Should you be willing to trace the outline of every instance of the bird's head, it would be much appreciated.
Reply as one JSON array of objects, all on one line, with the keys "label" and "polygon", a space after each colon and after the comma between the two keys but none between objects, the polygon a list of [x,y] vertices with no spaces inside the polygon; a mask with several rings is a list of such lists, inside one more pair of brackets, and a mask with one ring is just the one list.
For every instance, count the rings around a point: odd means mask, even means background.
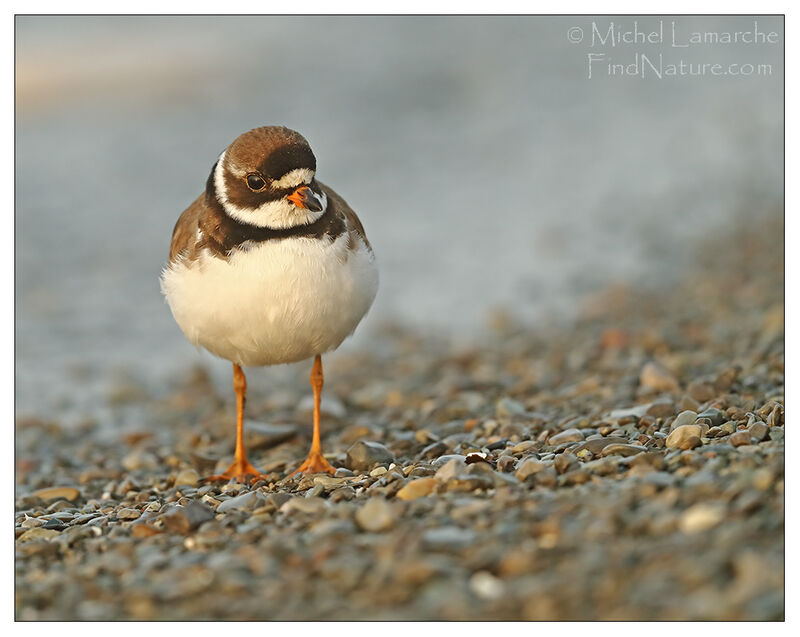
[{"label": "bird's head", "polygon": [[262,228],[283,229],[312,223],[324,214],[327,204],[326,196],[315,179],[316,159],[307,141],[299,133],[284,127],[271,126],[257,128],[240,135],[220,156],[208,177],[205,196],[216,201],[228,216],[242,223]]}]

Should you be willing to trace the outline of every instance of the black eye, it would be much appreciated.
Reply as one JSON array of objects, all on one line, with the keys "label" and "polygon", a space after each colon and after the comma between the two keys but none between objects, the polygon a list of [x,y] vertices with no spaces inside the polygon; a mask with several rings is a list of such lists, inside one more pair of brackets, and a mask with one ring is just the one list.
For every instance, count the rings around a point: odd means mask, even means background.
[{"label": "black eye", "polygon": [[260,175],[256,174],[248,174],[246,178],[246,182],[249,188],[254,191],[260,191],[264,189],[266,185],[265,181]]}]

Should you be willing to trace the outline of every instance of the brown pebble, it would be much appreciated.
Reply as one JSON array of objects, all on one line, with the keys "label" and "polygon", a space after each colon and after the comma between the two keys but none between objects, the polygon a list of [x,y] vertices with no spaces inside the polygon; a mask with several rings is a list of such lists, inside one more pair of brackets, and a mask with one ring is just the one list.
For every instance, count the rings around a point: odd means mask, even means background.
[{"label": "brown pebble", "polygon": [[76,500],[80,496],[80,492],[76,487],[62,486],[57,487],[50,487],[34,491],[31,495],[38,497],[43,500],[51,500],[64,499],[72,501]]},{"label": "brown pebble", "polygon": [[647,449],[644,448],[646,447],[628,444],[613,444],[605,447],[602,452],[603,457],[614,455],[626,457],[641,453]]},{"label": "brown pebble", "polygon": [[677,379],[668,371],[662,366],[656,362],[650,361],[644,365],[640,373],[640,387],[654,391],[663,391],[667,392],[678,391],[680,388]]},{"label": "brown pebble", "polygon": [[683,450],[688,450],[696,448],[702,444],[700,437],[693,435],[687,438],[681,442],[679,448]]},{"label": "brown pebble", "polygon": [[692,398],[700,403],[703,403],[713,399],[716,395],[716,390],[712,384],[702,381],[692,381],[687,388],[687,392]]},{"label": "brown pebble", "polygon": [[751,435],[749,431],[743,430],[744,431],[739,431],[731,435],[729,440],[730,444],[736,447],[750,445],[751,441]]},{"label": "brown pebble", "polygon": [[439,482],[434,478],[428,477],[426,478],[420,478],[409,482],[395,494],[398,499],[406,501],[429,495],[434,492]]},{"label": "brown pebble", "polygon": [[556,471],[560,474],[564,474],[578,467],[579,462],[576,457],[568,453],[564,453],[557,456],[554,460],[554,466]]}]

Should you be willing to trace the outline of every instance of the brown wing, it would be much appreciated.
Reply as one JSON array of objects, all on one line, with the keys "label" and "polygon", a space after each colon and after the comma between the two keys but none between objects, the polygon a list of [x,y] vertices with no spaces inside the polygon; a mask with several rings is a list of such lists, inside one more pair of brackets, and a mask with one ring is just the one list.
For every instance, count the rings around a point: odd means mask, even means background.
[{"label": "brown wing", "polygon": [[354,246],[355,237],[361,238],[370,251],[372,251],[371,244],[367,238],[362,224],[356,214],[343,198],[337,194],[334,190],[322,183],[317,181],[330,202],[334,203],[336,212],[344,217],[350,238],[350,246]]},{"label": "brown wing", "polygon": [[170,248],[169,259],[171,263],[179,254],[183,254],[191,259],[193,256],[195,246],[197,242],[197,232],[199,225],[199,221],[205,206],[204,199],[205,195],[200,195],[180,216],[174,228]]}]

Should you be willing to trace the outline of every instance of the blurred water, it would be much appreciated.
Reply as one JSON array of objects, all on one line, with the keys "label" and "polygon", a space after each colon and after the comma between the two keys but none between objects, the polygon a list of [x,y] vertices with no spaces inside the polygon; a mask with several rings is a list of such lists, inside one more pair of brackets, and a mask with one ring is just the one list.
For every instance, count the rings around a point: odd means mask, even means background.
[{"label": "blurred water", "polygon": [[[781,18],[758,18],[759,30],[779,33],[777,45],[714,45],[675,49],[666,44],[588,47],[592,18],[503,17],[208,17],[17,17],[16,256],[17,409],[42,413],[85,407],[102,395],[110,370],[129,368],[157,384],[201,356],[183,339],[158,291],[158,275],[166,260],[172,227],[180,212],[199,194],[216,156],[236,135],[258,125],[281,123],[302,131],[317,153],[319,178],[339,191],[361,216],[379,258],[382,280],[375,307],[348,347],[368,347],[376,325],[388,319],[467,336],[478,334],[490,309],[503,306],[526,322],[568,316],[580,294],[613,281],[662,281],[678,272],[696,240],[747,213],[778,212],[782,204],[783,74],[783,27]],[[699,62],[772,64],[772,76],[648,78],[607,76],[605,64],[596,65],[589,80],[587,54],[602,51],[619,63],[633,61],[637,52]],[[679,32],[753,30],[753,18],[675,18]],[[571,27],[580,26],[587,37],[578,45],[567,40]],[[638,18],[640,31],[658,28],[658,17]],[[614,20],[632,29],[634,17]],[[596,18],[606,29],[612,18]],[[227,376],[227,364],[213,366]]]}]

